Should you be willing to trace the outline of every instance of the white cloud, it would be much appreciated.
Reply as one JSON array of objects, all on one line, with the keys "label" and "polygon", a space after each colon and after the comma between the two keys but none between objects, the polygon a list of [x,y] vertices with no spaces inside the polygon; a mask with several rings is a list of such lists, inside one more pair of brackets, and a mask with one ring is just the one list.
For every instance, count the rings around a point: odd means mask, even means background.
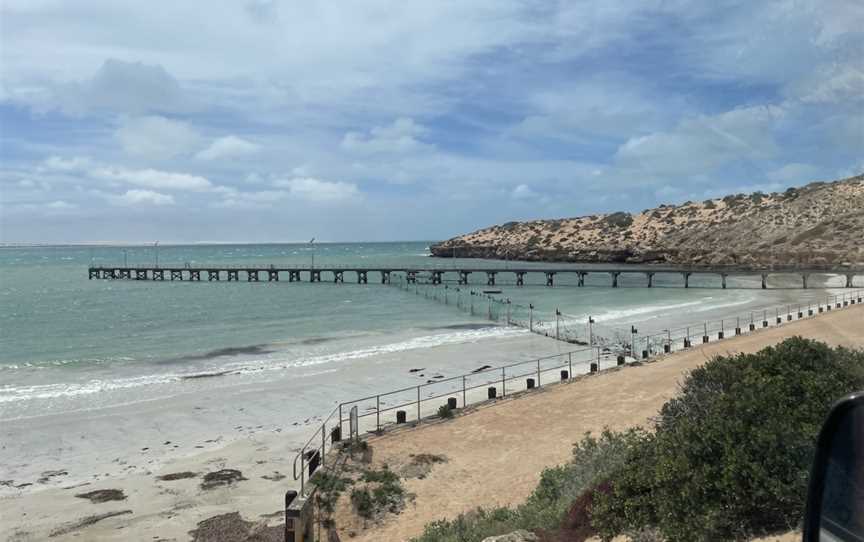
[{"label": "white cloud", "polygon": [[119,205],[137,206],[142,205],[154,205],[159,206],[176,204],[173,196],[149,190],[132,189],[127,191],[121,195],[110,195],[106,197],[113,203]]},{"label": "white cloud", "polygon": [[205,178],[200,176],[152,169],[131,169],[120,167],[100,167],[90,172],[91,177],[102,180],[126,183],[149,188],[190,191],[207,191],[212,189],[213,185]]},{"label": "white cloud", "polygon": [[57,200],[51,202],[46,205],[47,208],[55,210],[66,210],[73,209],[77,208],[77,205],[68,203],[68,202],[61,200]]},{"label": "white cloud", "polygon": [[431,145],[422,142],[417,138],[425,133],[426,129],[409,118],[400,116],[391,125],[372,127],[368,133],[350,132],[346,133],[341,142],[341,146],[344,150],[364,154],[387,153],[401,154],[434,149]]},{"label": "white cloud", "polygon": [[619,164],[637,171],[650,174],[696,174],[709,172],[726,163],[739,160],[769,158],[775,155],[778,150],[773,131],[778,120],[783,117],[783,109],[773,106],[734,109],[714,116],[701,115],[683,120],[672,130],[629,139],[616,151],[616,159]]},{"label": "white cloud", "polygon": [[528,186],[525,184],[519,184],[511,193],[511,198],[518,200],[526,200],[538,198],[538,194]]},{"label": "white cloud", "polygon": [[338,181],[326,181],[308,177],[274,181],[274,186],[286,188],[292,197],[309,202],[341,202],[357,198],[361,194],[356,184]]},{"label": "white cloud", "polygon": [[78,172],[86,170],[93,166],[93,162],[88,157],[81,157],[65,158],[57,156],[52,156],[43,161],[42,168],[58,172]]},{"label": "white cloud", "polygon": [[259,151],[258,145],[238,137],[231,135],[216,140],[207,148],[197,153],[196,158],[203,160],[215,160],[227,158],[236,158],[250,155]]},{"label": "white cloud", "polygon": [[189,152],[197,145],[200,138],[197,132],[185,122],[176,121],[158,116],[146,116],[144,117],[128,118],[123,120],[115,135],[126,153],[132,156],[155,160],[169,159]]}]

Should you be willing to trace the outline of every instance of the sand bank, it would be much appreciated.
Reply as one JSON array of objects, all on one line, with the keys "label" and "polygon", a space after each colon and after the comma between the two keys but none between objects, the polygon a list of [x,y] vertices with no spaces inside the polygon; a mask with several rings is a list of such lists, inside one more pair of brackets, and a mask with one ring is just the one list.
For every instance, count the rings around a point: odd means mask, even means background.
[{"label": "sand bank", "polygon": [[864,305],[752,334],[729,339],[667,356],[641,366],[606,372],[569,383],[545,388],[538,392],[497,402],[447,422],[422,425],[416,428],[370,438],[376,464],[400,464],[412,453],[444,454],[450,461],[437,465],[425,479],[408,479],[404,483],[407,490],[417,496],[402,514],[390,517],[384,524],[368,531],[349,513],[345,496],[337,513],[337,522],[342,540],[371,541],[402,541],[420,534],[427,523],[441,518],[450,518],[479,506],[512,505],[523,501],[535,487],[543,468],[560,464],[569,459],[573,444],[588,431],[597,432],[606,427],[621,429],[637,425],[647,425],[665,401],[675,394],[684,374],[716,355],[756,351],[790,336],[799,335],[820,340],[833,345],[864,348]]}]

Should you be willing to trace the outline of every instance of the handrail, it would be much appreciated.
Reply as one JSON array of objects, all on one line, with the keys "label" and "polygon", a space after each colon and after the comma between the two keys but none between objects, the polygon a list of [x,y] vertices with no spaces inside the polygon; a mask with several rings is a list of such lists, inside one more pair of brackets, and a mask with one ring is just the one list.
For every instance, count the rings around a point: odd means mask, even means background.
[{"label": "handrail", "polygon": [[[319,450],[318,445],[312,443],[321,437],[320,460],[324,465],[327,437],[326,428],[337,414],[340,431],[345,420],[342,416],[343,409],[348,406],[355,405],[375,399],[377,404],[375,410],[358,414],[358,418],[376,415],[380,418],[381,413],[388,412],[413,404],[417,405],[417,422],[422,420],[422,401],[431,401],[462,392],[465,407],[467,390],[475,390],[494,382],[500,382],[505,385],[502,396],[506,396],[506,382],[537,374],[538,379],[542,373],[568,367],[567,379],[573,379],[572,365],[592,364],[597,363],[597,369],[606,349],[608,356],[621,356],[629,350],[629,357],[639,360],[636,350],[637,337],[646,341],[646,351],[649,358],[654,352],[651,347],[659,337],[661,344],[669,345],[669,350],[663,349],[663,353],[671,352],[673,339],[690,338],[689,330],[697,326],[686,326],[655,333],[631,335],[631,342],[610,346],[620,348],[613,351],[602,345],[593,345],[589,347],[478,370],[460,375],[364,397],[339,403],[302,447],[294,458],[293,467],[294,480],[301,480],[301,493],[305,495],[306,467],[306,455],[311,449]],[[839,308],[861,302],[864,290],[825,296],[826,304]],[[462,389],[421,398],[421,389],[462,379]],[[404,393],[416,390],[418,399],[381,407],[380,398]],[[468,386],[466,379],[500,371],[502,378],[488,379],[485,383]],[[702,322],[705,330],[710,323],[720,323],[722,332],[726,330],[726,322],[734,321],[740,326],[740,314],[725,318]],[[749,311],[753,315],[761,311],[766,318],[768,310],[775,309],[780,314],[780,308],[785,308],[791,318],[792,303],[783,307],[777,306]],[[507,375],[505,370],[532,364],[532,372]],[[551,367],[541,367],[542,362],[558,358],[567,362]],[[588,360],[573,360],[574,354],[583,354],[590,351]],[[801,305],[796,305],[796,313],[801,312],[799,320],[805,318]],[[819,299],[816,303],[817,311],[823,302]],[[774,327],[780,324],[775,321]],[[380,420],[377,425],[380,430]],[[540,387],[539,379],[536,384]],[[298,460],[300,468],[298,473]]]}]

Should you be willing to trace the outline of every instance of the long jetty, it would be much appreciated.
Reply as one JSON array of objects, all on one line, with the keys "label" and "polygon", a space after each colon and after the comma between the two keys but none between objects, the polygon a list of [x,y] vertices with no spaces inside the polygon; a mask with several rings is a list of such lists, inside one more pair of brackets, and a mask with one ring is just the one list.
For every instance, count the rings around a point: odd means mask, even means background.
[{"label": "long jetty", "polygon": [[726,289],[729,276],[760,277],[762,289],[768,288],[768,278],[772,275],[798,275],[802,289],[808,288],[808,279],[814,275],[828,276],[838,275],[845,276],[845,287],[853,289],[855,276],[864,276],[864,269],[836,268],[786,268],[756,269],[723,267],[717,268],[662,268],[654,266],[628,266],[623,268],[579,267],[542,267],[460,266],[442,267],[436,266],[414,267],[358,266],[347,265],[314,267],[310,266],[244,265],[198,265],[185,264],[166,266],[89,266],[88,279],[107,279],[148,281],[216,281],[277,282],[285,279],[289,282],[302,282],[304,275],[309,283],[322,282],[322,274],[330,282],[337,284],[345,282],[345,276],[354,277],[358,284],[368,284],[370,274],[379,276],[381,284],[389,284],[393,274],[403,274],[407,283],[416,283],[420,277],[432,284],[442,284],[446,277],[455,277],[459,285],[467,285],[472,274],[485,275],[486,286],[495,286],[498,275],[514,276],[516,286],[524,286],[526,274],[544,275],[546,287],[554,287],[556,275],[568,275],[577,277],[576,285],[582,287],[588,274],[601,274],[610,277],[609,287],[617,288],[622,275],[642,275],[645,279],[643,286],[654,287],[656,275],[676,275],[681,277],[683,288],[690,288],[690,278],[695,275],[709,275],[719,277],[721,287]]}]

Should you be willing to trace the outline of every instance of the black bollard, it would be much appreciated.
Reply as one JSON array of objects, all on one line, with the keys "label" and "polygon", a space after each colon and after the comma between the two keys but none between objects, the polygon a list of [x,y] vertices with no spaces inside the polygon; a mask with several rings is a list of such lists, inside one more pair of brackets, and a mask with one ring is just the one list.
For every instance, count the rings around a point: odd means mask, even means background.
[{"label": "black bollard", "polygon": [[798,319],[804,318],[803,317],[803,313],[804,312],[800,311],[796,314],[798,315]]},{"label": "black bollard", "polygon": [[684,341],[684,348],[690,348],[692,345],[691,340],[688,338],[687,337]]},{"label": "black bollard", "polygon": [[625,361],[625,357],[622,355],[618,355],[617,358],[617,364],[619,365],[623,365]]},{"label": "black bollard", "polygon": [[778,325],[782,323],[782,318],[778,316],[777,318],[776,316],[776,322]]},{"label": "black bollard", "polygon": [[337,426],[332,429],[331,434],[331,442],[336,443],[340,442],[341,440],[341,426]]},{"label": "black bollard", "polygon": [[749,330],[754,332],[756,327],[754,323],[751,323],[749,326]]},{"label": "black bollard", "polygon": [[597,372],[598,370],[598,365],[596,362],[592,362],[590,365],[590,372],[593,373]]},{"label": "black bollard", "polygon": [[407,419],[407,415],[406,411],[402,410],[398,410],[396,413],[396,422],[397,424],[401,424],[405,423]]},{"label": "black bollard", "polygon": [[768,322],[767,320],[763,320],[762,325],[763,329],[765,327],[768,327]]},{"label": "black bollard", "polygon": [[837,309],[841,308],[841,306],[840,302],[837,302],[836,304],[836,308],[839,308]]},{"label": "black bollard", "polygon": [[569,379],[569,374],[567,370],[561,370],[560,373],[561,380],[564,381]]},{"label": "black bollard", "polygon": [[643,350],[642,353],[642,357],[643,359],[647,359],[649,356],[649,351],[647,350]]},{"label": "black bollard", "polygon": [[787,321],[792,321],[793,318],[791,313],[787,315]]},{"label": "black bollard", "polygon": [[532,378],[528,378],[526,381],[526,388],[529,389],[533,389],[535,386],[535,380]]},{"label": "black bollard", "polygon": [[718,339],[723,339],[724,337],[724,333],[723,331],[719,331],[718,334]]},{"label": "black bollard", "polygon": [[822,314],[824,310],[822,306],[819,306],[818,309],[818,313]]},{"label": "black bollard", "polygon": [[808,316],[813,316],[813,309],[808,309]]},{"label": "black bollard", "polygon": [[670,353],[671,349],[671,345],[669,343],[665,343],[667,344],[664,344],[664,353]]},{"label": "black bollard", "polygon": [[488,397],[489,399],[493,399],[497,397],[496,389],[494,386],[487,388]]},{"label": "black bollard", "polygon": [[447,401],[447,405],[450,410],[455,410],[457,407],[457,399],[454,397],[449,397]]},{"label": "black bollard", "polygon": [[735,335],[737,336],[741,335],[741,328],[737,327],[735,329]]},{"label": "black bollard", "polygon": [[709,336],[705,335],[703,335],[702,340],[703,343],[708,343],[709,341]]},{"label": "black bollard", "polygon": [[848,306],[848,301],[846,300],[843,301],[843,306],[846,307],[844,306]]}]

